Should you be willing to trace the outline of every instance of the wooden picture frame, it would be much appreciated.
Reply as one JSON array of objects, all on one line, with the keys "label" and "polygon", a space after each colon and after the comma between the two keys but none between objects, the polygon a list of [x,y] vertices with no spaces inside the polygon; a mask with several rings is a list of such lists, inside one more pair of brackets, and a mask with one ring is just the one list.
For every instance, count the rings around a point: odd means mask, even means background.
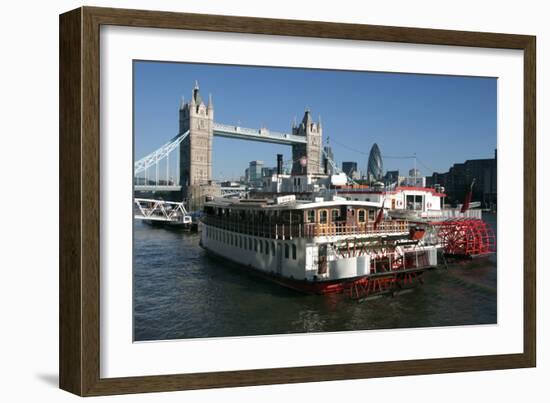
[{"label": "wooden picture frame", "polygon": [[[82,396],[101,395],[318,381],[532,367],[536,365],[536,290],[535,284],[536,259],[536,149],[535,145],[536,81],[536,42],[534,36],[319,22],[100,8],[84,7],[60,15],[60,318],[60,388]],[[100,227],[99,203],[100,199],[99,94],[99,38],[101,25],[108,25],[293,36],[459,46],[524,50],[524,173],[525,195],[524,199],[523,336],[523,353],[496,355],[282,368],[118,378],[100,378],[99,257]]]}]

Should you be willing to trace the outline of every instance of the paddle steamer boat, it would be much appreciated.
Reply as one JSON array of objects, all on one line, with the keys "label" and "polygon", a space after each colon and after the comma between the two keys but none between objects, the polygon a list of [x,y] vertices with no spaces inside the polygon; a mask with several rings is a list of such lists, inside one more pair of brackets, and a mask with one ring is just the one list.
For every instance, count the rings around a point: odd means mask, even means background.
[{"label": "paddle steamer boat", "polygon": [[334,195],[327,199],[313,195],[311,199],[298,201],[294,195],[260,199],[214,199],[205,204],[202,222],[201,246],[210,253],[239,265],[287,287],[310,293],[327,293],[348,291],[357,295],[392,291],[414,281],[425,270],[436,266],[438,258],[438,241],[436,236],[406,219],[392,219],[384,212],[383,201],[348,200]]}]

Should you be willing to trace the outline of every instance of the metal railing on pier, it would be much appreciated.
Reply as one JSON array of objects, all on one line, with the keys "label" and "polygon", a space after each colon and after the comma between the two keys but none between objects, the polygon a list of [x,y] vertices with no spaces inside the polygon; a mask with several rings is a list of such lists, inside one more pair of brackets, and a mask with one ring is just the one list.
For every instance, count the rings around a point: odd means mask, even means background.
[{"label": "metal railing on pier", "polygon": [[153,199],[134,198],[134,218],[137,219],[152,221],[178,222],[185,223],[191,223],[192,219],[186,210],[182,202],[175,202]]}]

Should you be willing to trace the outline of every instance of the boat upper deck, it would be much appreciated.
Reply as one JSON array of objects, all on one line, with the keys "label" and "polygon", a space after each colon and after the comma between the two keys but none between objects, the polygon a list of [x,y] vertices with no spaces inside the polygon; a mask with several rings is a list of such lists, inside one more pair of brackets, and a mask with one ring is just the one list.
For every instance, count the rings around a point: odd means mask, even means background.
[{"label": "boat upper deck", "polygon": [[346,200],[342,198],[341,200],[332,200],[328,201],[319,199],[314,201],[310,200],[301,200],[290,197],[286,199],[287,196],[282,196],[275,199],[262,198],[260,199],[239,199],[217,198],[211,201],[205,203],[205,207],[237,209],[286,210],[290,210],[294,209],[299,210],[321,207],[339,206],[343,204],[353,206],[361,206],[365,208],[380,208],[383,203],[375,201],[366,201]]},{"label": "boat upper deck", "polygon": [[218,199],[205,204],[203,222],[208,225],[240,233],[275,239],[287,239],[297,237],[311,237],[349,235],[369,237],[409,233],[409,222],[405,220],[386,220],[376,223],[376,217],[381,207],[380,203],[373,202],[340,200],[326,201],[301,201],[290,198],[285,199],[281,198],[276,201],[265,199],[242,199],[238,200]]}]

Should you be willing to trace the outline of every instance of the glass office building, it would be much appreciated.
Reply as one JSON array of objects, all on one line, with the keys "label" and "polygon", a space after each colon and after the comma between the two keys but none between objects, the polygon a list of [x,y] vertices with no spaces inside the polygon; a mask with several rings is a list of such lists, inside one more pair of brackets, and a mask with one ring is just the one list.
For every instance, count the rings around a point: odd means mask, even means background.
[{"label": "glass office building", "polygon": [[369,181],[380,181],[383,177],[383,165],[381,153],[379,148],[376,142],[372,147],[370,151],[368,162],[367,173]]}]

